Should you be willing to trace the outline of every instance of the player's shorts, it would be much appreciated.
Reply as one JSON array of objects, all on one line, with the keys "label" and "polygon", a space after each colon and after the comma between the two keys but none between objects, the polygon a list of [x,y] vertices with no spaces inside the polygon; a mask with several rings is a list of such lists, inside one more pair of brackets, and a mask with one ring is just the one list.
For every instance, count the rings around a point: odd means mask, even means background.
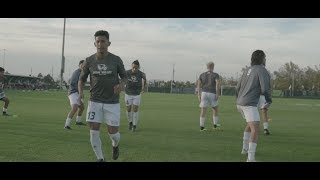
[{"label": "player's shorts", "polygon": [[89,101],[88,104],[86,119],[87,123],[88,122],[105,123],[110,126],[119,126],[120,124],[120,103],[115,104],[111,104],[101,103]]},{"label": "player's shorts", "polygon": [[5,98],[5,93],[3,92],[1,92],[0,95],[0,100],[3,100],[4,96]]},{"label": "player's shorts", "polygon": [[125,100],[126,106],[129,106],[133,104],[134,105],[139,106],[141,101],[141,95],[129,95],[125,94]]},{"label": "player's shorts", "polygon": [[199,107],[203,108],[208,107],[214,107],[218,106],[218,101],[215,100],[216,96],[217,95],[213,93],[203,92],[201,94],[201,101]]},{"label": "player's shorts", "polygon": [[260,115],[257,107],[253,106],[243,106],[237,105],[237,108],[239,112],[240,112],[244,119],[246,119],[246,122],[252,122],[256,121],[259,122],[260,120]]},{"label": "player's shorts", "polygon": [[76,105],[74,104],[81,105],[83,102],[82,98],[81,100],[82,102],[79,101],[79,95],[76,91],[76,93],[73,93],[68,96],[70,103],[71,106]]}]

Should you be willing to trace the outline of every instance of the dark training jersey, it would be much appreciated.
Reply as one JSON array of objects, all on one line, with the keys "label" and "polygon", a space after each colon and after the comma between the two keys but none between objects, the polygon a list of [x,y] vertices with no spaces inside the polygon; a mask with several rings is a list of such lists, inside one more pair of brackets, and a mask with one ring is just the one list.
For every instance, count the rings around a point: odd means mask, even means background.
[{"label": "dark training jersey", "polygon": [[72,75],[70,79],[70,85],[68,91],[68,95],[72,94],[73,93],[78,93],[78,85],[79,77],[81,73],[81,69],[80,68],[76,70],[75,70]]},{"label": "dark training jersey", "polygon": [[114,86],[120,84],[119,75],[121,79],[125,79],[126,73],[124,67],[123,62],[121,58],[109,52],[103,59],[97,59],[95,53],[86,59],[83,66],[83,70],[80,75],[80,81],[86,82],[88,76],[90,73],[90,101],[101,103],[111,104],[115,104],[119,103],[119,94],[114,94]]},{"label": "dark training jersey", "polygon": [[135,73],[131,71],[133,70],[127,70],[126,73],[126,77],[127,77],[126,81],[126,85],[125,92],[127,95],[138,95],[141,93],[143,82],[142,80],[143,78],[145,83],[146,81],[146,77],[145,73],[144,73],[139,70]]},{"label": "dark training jersey", "polygon": [[208,71],[203,73],[199,76],[199,80],[201,83],[202,92],[205,92],[212,93],[216,94],[216,80],[218,80],[220,79],[218,74],[214,72],[210,71]]}]

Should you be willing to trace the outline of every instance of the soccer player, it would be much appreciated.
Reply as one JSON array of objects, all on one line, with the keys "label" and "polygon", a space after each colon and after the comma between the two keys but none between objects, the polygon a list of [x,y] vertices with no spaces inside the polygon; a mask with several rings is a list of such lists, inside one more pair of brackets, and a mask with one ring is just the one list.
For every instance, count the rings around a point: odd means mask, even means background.
[{"label": "soccer player", "polygon": [[[113,160],[118,159],[119,153],[119,147],[120,135],[119,131],[120,119],[120,112],[119,95],[124,85],[124,81],[126,77],[126,72],[124,68],[123,62],[120,57],[108,52],[108,48],[111,43],[109,40],[109,33],[103,30],[99,30],[94,34],[95,40],[94,44],[97,50],[96,53],[86,58],[83,66],[83,70],[81,73],[78,84],[80,98],[84,98],[83,91],[84,84],[90,74],[90,98],[88,104],[86,121],[88,122],[90,129],[90,142],[99,162],[105,161],[101,147],[100,128],[101,123],[106,123],[109,136],[112,142],[113,150]],[[121,79],[121,84],[120,82],[119,75]]]},{"label": "soccer player", "polygon": [[[138,60],[134,60],[132,64],[132,69],[127,71],[126,70],[127,81],[126,79],[125,96],[125,101],[127,108],[127,116],[129,124],[129,130],[131,130],[135,132],[138,122],[138,111],[141,99],[141,95],[144,91],[144,87],[146,86],[146,77],[145,73],[144,73],[139,70],[140,68],[140,64]],[[133,117],[132,114],[132,109],[133,111]]]},{"label": "soccer player", "polygon": [[81,118],[84,108],[83,100],[82,98],[79,102],[79,98],[78,83],[80,74],[82,70],[84,60],[81,60],[79,63],[79,68],[73,72],[73,73],[70,79],[70,85],[68,91],[68,97],[70,102],[71,108],[70,112],[68,114],[65,124],[64,128],[67,129],[71,130],[71,127],[70,127],[72,119],[75,113],[78,111],[76,121],[76,125],[84,125],[86,124],[82,123]]},{"label": "soccer player", "polygon": [[[7,109],[10,101],[9,100],[5,95],[5,94],[3,89],[4,85],[3,83],[0,87],[0,100],[3,101],[4,101],[3,114],[3,116],[11,116],[7,113]],[[4,80],[4,73],[5,69],[1,67],[0,68],[0,80]]]},{"label": "soccer player", "polygon": [[207,62],[207,71],[201,74],[199,77],[197,85],[198,93],[198,98],[200,102],[201,113],[200,114],[200,131],[205,131],[205,119],[208,106],[209,108],[210,106],[213,110],[213,128],[216,129],[220,126],[218,123],[219,118],[218,117],[218,102],[220,86],[220,77],[217,73],[213,72],[214,68],[214,64],[213,62],[209,62],[208,64]]},{"label": "soccer player", "polygon": [[238,110],[246,120],[247,124],[244,131],[243,139],[243,143],[242,154],[248,154],[247,162],[255,162],[255,154],[257,145],[259,130],[260,115],[257,106],[259,101],[260,95],[264,95],[266,100],[264,108],[267,108],[272,102],[270,91],[270,77],[266,69],[263,65],[266,57],[265,53],[261,50],[257,50],[252,53],[251,60],[251,66],[246,69],[237,85],[236,91],[236,95],[237,99],[236,102]]}]

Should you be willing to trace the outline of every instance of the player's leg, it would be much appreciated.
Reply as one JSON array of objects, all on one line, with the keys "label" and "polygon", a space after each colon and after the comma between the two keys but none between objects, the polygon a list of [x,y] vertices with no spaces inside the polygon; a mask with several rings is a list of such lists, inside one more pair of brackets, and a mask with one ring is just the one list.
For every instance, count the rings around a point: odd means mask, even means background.
[{"label": "player's leg", "polygon": [[[242,149],[241,154],[247,154],[249,147],[249,142],[251,131],[249,126],[247,122],[246,125],[246,126],[244,130],[243,139],[243,145]],[[246,110],[244,106],[237,105],[237,109],[240,113],[245,120],[246,118],[246,116],[244,111]]]},{"label": "player's leg", "polygon": [[260,96],[258,104],[259,109],[260,107],[262,117],[264,130],[264,134],[269,135],[270,133],[268,127],[268,119],[267,114],[268,108],[265,108],[266,103],[265,96],[261,95]]},{"label": "player's leg", "polygon": [[68,97],[70,102],[71,109],[68,114],[66,119],[64,128],[67,129],[71,129],[71,127],[70,127],[72,119],[75,113],[76,113],[78,109],[77,96],[76,98],[75,93],[72,93],[74,94],[70,94]]},{"label": "player's leg", "polygon": [[200,131],[204,131],[205,129],[205,119],[208,105],[209,105],[207,100],[207,96],[205,95],[208,93],[202,92],[201,95],[201,101],[199,107],[201,108],[200,117]]},{"label": "player's leg", "polygon": [[87,125],[84,123],[82,123],[82,116],[84,109],[84,104],[82,98],[79,102],[79,95],[77,92],[78,111],[76,121],[76,125]]},{"label": "player's leg", "polygon": [[84,123],[82,123],[82,116],[84,109],[84,105],[82,102],[79,106],[78,104],[78,111],[76,121],[76,125],[87,125]]},{"label": "player's leg", "polygon": [[102,123],[103,113],[102,106],[103,108],[102,103],[98,103],[90,101],[88,103],[86,118],[87,123],[88,122],[90,130],[90,140],[94,153],[95,153],[98,160],[99,161],[104,161],[103,152],[102,153],[100,134],[100,124]]},{"label": "player's leg", "polygon": [[113,160],[114,160],[118,159],[119,153],[120,131],[119,133],[120,119],[120,105],[119,103],[117,104],[104,104],[103,108],[104,112],[104,118],[106,121],[108,133],[110,138],[112,142],[113,152]]},{"label": "player's leg", "polygon": [[218,109],[219,110],[218,106],[214,106],[216,107],[213,107],[213,124],[214,128],[220,127],[219,126],[218,121],[219,123],[219,118],[218,111],[219,113]]},{"label": "player's leg", "polygon": [[133,98],[129,95],[125,94],[125,101],[127,109],[126,114],[127,112],[127,118],[129,125],[129,130],[132,130],[133,123],[132,120],[133,122],[132,117],[132,110]]},{"label": "player's leg", "polygon": [[64,128],[67,129],[71,129],[71,122],[74,115],[77,111],[78,109],[78,105],[76,104],[72,104],[71,107],[71,109],[68,114],[67,119],[66,119]]},{"label": "player's leg", "polygon": [[7,112],[8,107],[10,102],[8,98],[7,97],[3,97],[2,100],[3,102],[4,100],[3,114],[4,116],[8,115]]},{"label": "player's leg", "polygon": [[133,100],[133,129],[131,130],[135,131],[138,123],[139,107],[141,99],[141,95],[137,95],[139,96],[135,96]]},{"label": "player's leg", "polygon": [[254,162],[255,160],[255,155],[258,138],[259,132],[259,128],[260,116],[257,107],[249,106],[245,106],[246,110],[245,114],[247,123],[249,125],[250,129],[250,135],[248,153],[248,157],[247,161],[250,162]]},{"label": "player's leg", "polygon": [[269,129],[268,125],[269,126],[268,122],[268,118],[267,113],[268,109],[266,108],[262,108],[261,111],[263,122],[264,134],[266,135],[270,135]]},{"label": "player's leg", "polygon": [[246,154],[248,153],[249,145],[250,136],[251,132],[250,127],[247,123],[246,126],[244,130],[243,139],[243,145],[241,154]]}]

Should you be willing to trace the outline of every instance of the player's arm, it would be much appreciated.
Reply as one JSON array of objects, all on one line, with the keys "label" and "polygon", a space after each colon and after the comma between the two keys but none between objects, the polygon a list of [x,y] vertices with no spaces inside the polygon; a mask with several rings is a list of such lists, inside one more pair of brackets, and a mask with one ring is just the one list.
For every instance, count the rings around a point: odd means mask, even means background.
[{"label": "player's arm", "polygon": [[235,94],[237,99],[238,97],[238,96],[241,86],[241,82],[244,77],[244,73],[245,74],[248,72],[244,72],[242,76],[240,78],[237,83]]},{"label": "player's arm", "polygon": [[147,85],[146,75],[147,74],[143,73],[142,78],[142,91],[141,92],[143,93],[145,88]]},{"label": "player's arm", "polygon": [[218,76],[215,81],[216,81],[216,99],[217,101],[220,95],[220,91],[221,89],[220,88],[221,84],[220,80],[220,76],[218,74]]},{"label": "player's arm", "polygon": [[114,86],[114,93],[116,94],[120,94],[121,91],[125,89],[124,88],[126,83],[126,77],[127,77],[125,69],[123,63],[123,61],[119,58],[120,61],[119,61],[117,69],[118,71],[118,73],[121,79],[120,82],[120,84]]},{"label": "player's arm", "polygon": [[78,88],[80,99],[83,99],[84,97],[83,91],[84,85],[86,81],[88,76],[90,73],[89,68],[89,64],[87,62],[87,60],[84,62],[83,69],[80,74],[78,84]]},{"label": "player's arm", "polygon": [[201,101],[201,88],[200,90],[201,86],[201,80],[200,77],[197,81],[198,97],[199,101]]},{"label": "player's arm", "polygon": [[260,84],[261,90],[261,94],[264,95],[266,100],[267,106],[270,106],[272,102],[271,91],[270,81],[270,77],[266,70],[264,71],[259,71],[258,75],[259,77]]}]

